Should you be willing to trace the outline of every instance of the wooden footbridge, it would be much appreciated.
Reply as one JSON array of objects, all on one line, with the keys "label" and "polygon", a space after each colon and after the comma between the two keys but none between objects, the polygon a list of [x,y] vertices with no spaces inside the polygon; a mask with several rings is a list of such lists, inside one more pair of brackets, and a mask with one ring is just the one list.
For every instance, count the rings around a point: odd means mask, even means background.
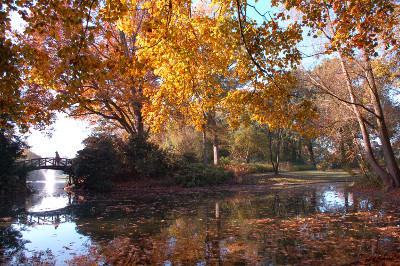
[{"label": "wooden footbridge", "polygon": [[57,170],[61,170],[67,173],[68,172],[72,170],[73,164],[73,159],[63,158],[54,158],[50,157],[52,158],[37,158],[28,160],[20,161],[19,163],[23,165],[29,166],[33,168],[32,170],[48,169]]},{"label": "wooden footbridge", "polygon": [[75,183],[78,181],[75,179],[74,170],[74,163],[73,159],[65,158],[50,157],[46,158],[38,158],[27,160],[20,161],[18,165],[23,166],[29,167],[29,171],[45,169],[58,170],[64,171],[63,172],[68,175],[68,185],[70,185]]}]

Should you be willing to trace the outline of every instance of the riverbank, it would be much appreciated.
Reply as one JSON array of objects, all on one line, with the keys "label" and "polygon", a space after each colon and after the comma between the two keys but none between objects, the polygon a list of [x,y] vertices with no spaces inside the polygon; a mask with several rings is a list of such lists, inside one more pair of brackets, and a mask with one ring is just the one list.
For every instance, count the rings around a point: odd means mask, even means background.
[{"label": "riverbank", "polygon": [[[275,175],[272,173],[254,174],[244,178],[244,181],[251,183],[268,184],[276,186],[308,184],[342,182],[354,182],[359,175],[353,175],[341,170],[327,170],[325,171],[317,170],[311,171],[282,171],[279,175]],[[390,192],[383,191],[375,187],[366,187],[358,186],[354,183],[348,187],[352,191],[391,200],[400,201],[400,188]]]},{"label": "riverbank", "polygon": [[[254,174],[248,175],[243,177],[243,183],[252,184],[268,184],[274,186],[296,185],[300,185],[322,183],[347,182],[354,182],[361,175],[357,174],[351,175],[345,171],[341,170],[328,170],[324,171],[318,170],[312,170],[310,171],[282,171],[279,175],[275,175],[272,173]],[[383,191],[375,187],[366,187],[358,186],[354,183],[347,188],[352,191],[391,200],[400,201],[400,188],[390,192]]]},{"label": "riverbank", "polygon": [[[274,186],[284,186],[297,185],[321,183],[350,182],[354,181],[354,177],[344,171],[338,170],[329,170],[325,171],[315,170],[310,171],[282,171],[277,175],[271,172],[250,174],[238,176],[224,184],[220,185],[214,185],[211,187],[218,186],[234,186],[251,185]],[[168,180],[150,179],[144,180],[134,180],[126,182],[113,184],[113,190],[134,190],[148,188],[177,187],[179,187],[178,185],[174,185],[172,181]],[[209,185],[204,188],[210,187]]]},{"label": "riverbank", "polygon": [[357,191],[356,192],[381,198],[388,199],[394,201],[400,202],[400,189],[396,189],[392,191],[388,192],[372,187],[366,188],[367,187],[354,186],[350,186],[352,187],[348,187],[353,191]]},{"label": "riverbank", "polygon": [[[277,175],[271,172],[250,174],[243,175],[229,181],[228,184],[202,187],[201,191],[210,187],[232,186],[232,190],[236,186],[259,185],[267,187],[282,187],[297,185],[317,184],[319,183],[354,182],[358,175],[351,175],[345,171],[341,170],[328,170],[324,171],[318,170],[311,170],[307,171],[282,171]],[[136,180],[122,183],[114,184],[113,189],[115,191],[128,191],[148,189],[163,189],[161,188],[178,189],[182,187],[173,184],[170,180],[148,179],[146,180]],[[400,189],[390,192],[386,192],[370,187],[369,188],[354,186],[354,184],[350,184],[348,189],[354,191],[388,199],[394,199],[400,202]]]},{"label": "riverbank", "polygon": [[340,170],[328,170],[324,171],[318,170],[310,170],[308,171],[282,171],[277,175],[270,172],[245,175],[238,180],[239,183],[244,184],[267,184],[276,186],[291,185],[311,184],[318,183],[348,182],[354,181],[355,177],[344,171]]}]

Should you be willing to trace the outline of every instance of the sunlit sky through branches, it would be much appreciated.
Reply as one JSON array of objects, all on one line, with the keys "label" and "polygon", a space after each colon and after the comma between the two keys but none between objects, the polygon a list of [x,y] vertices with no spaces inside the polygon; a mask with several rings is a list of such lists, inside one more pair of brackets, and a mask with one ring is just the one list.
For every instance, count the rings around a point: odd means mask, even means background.
[{"label": "sunlit sky through branches", "polygon": [[[28,145],[31,145],[31,151],[43,157],[54,157],[57,150],[61,157],[74,158],[77,151],[83,149],[82,141],[90,134],[91,128],[86,121],[76,120],[69,118],[62,114],[58,114],[56,122],[46,131],[32,130],[27,139]],[[45,133],[50,133],[50,136]]]},{"label": "sunlit sky through branches", "polygon": [[[82,149],[83,147],[82,141],[91,134],[91,126],[85,121],[69,118],[64,114],[57,114],[57,118],[55,123],[45,130],[43,131],[36,130],[32,128],[26,139],[31,151],[42,157],[54,157],[57,150],[61,157],[74,158],[77,151]],[[24,27],[24,22],[17,12],[12,12],[11,17],[12,28],[21,32]]]}]

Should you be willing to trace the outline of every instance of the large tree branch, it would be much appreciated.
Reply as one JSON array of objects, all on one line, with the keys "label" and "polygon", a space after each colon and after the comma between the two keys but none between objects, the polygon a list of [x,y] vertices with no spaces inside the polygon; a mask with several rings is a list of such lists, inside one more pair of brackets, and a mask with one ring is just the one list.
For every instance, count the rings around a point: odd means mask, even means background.
[{"label": "large tree branch", "polygon": [[99,111],[97,111],[85,105],[82,107],[91,113],[91,114],[95,114],[107,119],[115,120],[119,120],[117,119],[119,118],[113,115],[107,115]]},{"label": "large tree branch", "polygon": [[96,44],[93,43],[92,46],[97,52],[99,54],[105,59],[110,59],[110,57],[106,55],[98,48]]},{"label": "large tree branch", "polygon": [[244,33],[244,29],[241,12],[240,5],[240,1],[236,0],[237,10],[238,20],[240,35],[242,39],[243,43],[248,55],[249,55],[250,59],[257,68],[260,71],[266,75],[270,81],[272,81],[276,87],[280,90],[282,90],[281,88],[276,82],[273,76],[263,67],[257,62],[249,48],[249,46],[245,37]]},{"label": "large tree branch", "polygon": [[134,128],[135,130],[134,122],[132,122],[132,121],[123,109],[118,106],[117,104],[110,100],[107,100],[105,103],[110,106],[114,107],[115,110],[120,114],[120,118],[124,121],[124,124],[129,125],[127,126],[132,129],[130,130],[133,132],[135,132]]},{"label": "large tree branch", "polygon": [[354,102],[346,100],[342,98],[336,94],[324,84],[315,79],[308,71],[306,71],[303,65],[301,65],[304,71],[309,78],[313,81],[314,85],[315,85],[319,88],[326,94],[327,94],[341,102],[342,102],[348,105],[354,105],[360,107],[376,117],[377,116],[375,112],[361,104]]},{"label": "large tree branch", "polygon": [[92,8],[94,4],[97,0],[92,0],[89,8],[89,12],[86,20],[86,24],[83,34],[81,36],[80,43],[77,54],[75,55],[77,56],[79,55],[83,45],[83,41],[86,35],[89,25],[91,14]]},{"label": "large tree branch", "polygon": [[132,36],[131,35],[132,41],[132,45],[131,49],[132,54],[135,54],[135,48],[137,37],[139,33],[140,29],[142,26],[143,20],[145,16],[145,12],[143,12],[145,11],[141,12],[141,15],[140,20],[137,26],[136,30]]}]

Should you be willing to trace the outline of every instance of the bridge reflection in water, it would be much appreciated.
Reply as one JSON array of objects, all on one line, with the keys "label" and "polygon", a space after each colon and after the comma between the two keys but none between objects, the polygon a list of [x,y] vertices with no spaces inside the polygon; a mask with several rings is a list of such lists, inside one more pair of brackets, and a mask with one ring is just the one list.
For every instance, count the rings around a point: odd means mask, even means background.
[{"label": "bridge reflection in water", "polygon": [[51,224],[55,226],[57,228],[59,224],[67,222],[71,222],[75,219],[75,215],[71,213],[51,213],[53,212],[47,213],[48,212],[41,214],[28,214],[25,216],[18,217],[18,218],[23,219],[30,225],[38,225]]},{"label": "bridge reflection in water", "polygon": [[[69,193],[63,197],[49,197],[51,199],[57,203],[57,198],[63,198],[68,197],[65,202],[66,206],[58,209],[50,210],[44,210],[42,209],[38,211],[31,211],[32,208],[27,208],[24,210],[20,210],[17,216],[17,218],[20,222],[32,225],[39,224],[41,225],[46,224],[54,224],[54,225],[66,222],[71,222],[75,218],[74,205],[74,200],[75,196],[73,193]],[[45,200],[47,197],[44,197]]]}]

